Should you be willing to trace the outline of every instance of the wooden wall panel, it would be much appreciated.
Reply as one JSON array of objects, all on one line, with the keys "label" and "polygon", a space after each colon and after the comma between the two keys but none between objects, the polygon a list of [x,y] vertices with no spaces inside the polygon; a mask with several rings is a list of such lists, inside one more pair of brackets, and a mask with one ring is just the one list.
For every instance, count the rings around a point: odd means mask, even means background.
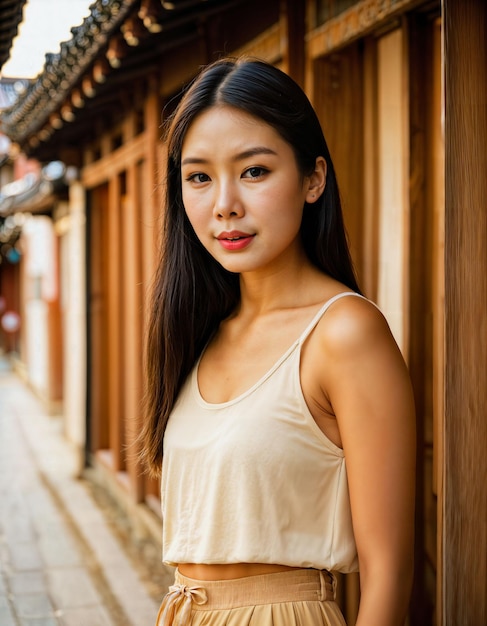
[{"label": "wooden wall panel", "polygon": [[487,623],[487,455],[486,451],[487,433],[487,209],[487,3],[477,0],[444,0],[445,134],[445,158],[446,178],[445,201],[445,293],[446,307],[445,386],[443,564],[443,611],[442,624],[446,626],[479,626]]},{"label": "wooden wall panel", "polygon": [[281,19],[279,23],[268,29],[241,48],[232,51],[232,56],[238,57],[244,55],[251,57],[256,57],[272,63],[283,70],[282,58],[282,54],[285,49],[285,45],[286,40],[285,33],[286,20]]},{"label": "wooden wall panel", "polygon": [[345,224],[349,237],[353,259],[358,271],[359,279],[362,275],[363,259],[363,140],[362,101],[363,83],[361,54],[358,44],[350,47],[328,57],[316,60],[313,64],[312,102],[320,120],[336,171],[342,202]]}]

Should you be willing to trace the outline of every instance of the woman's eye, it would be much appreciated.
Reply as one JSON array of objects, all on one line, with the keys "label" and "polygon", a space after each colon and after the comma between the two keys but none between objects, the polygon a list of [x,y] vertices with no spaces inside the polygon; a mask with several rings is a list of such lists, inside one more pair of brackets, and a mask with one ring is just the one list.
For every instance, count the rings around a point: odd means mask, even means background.
[{"label": "woman's eye", "polygon": [[210,180],[209,176],[203,173],[193,173],[185,179],[189,182],[202,183],[206,182]]},{"label": "woman's eye", "polygon": [[256,179],[261,177],[267,173],[269,171],[265,169],[266,168],[255,166],[253,166],[246,170],[243,175],[244,178]]}]

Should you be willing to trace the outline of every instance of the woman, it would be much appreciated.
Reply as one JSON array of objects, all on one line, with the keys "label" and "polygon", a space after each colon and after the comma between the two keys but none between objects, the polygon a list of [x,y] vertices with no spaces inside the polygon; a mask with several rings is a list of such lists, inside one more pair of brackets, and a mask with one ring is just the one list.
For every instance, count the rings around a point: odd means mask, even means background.
[{"label": "woman", "polygon": [[163,559],[177,568],[175,583],[162,603],[157,624],[232,626],[344,625],[343,618],[334,601],[335,581],[332,571],[360,571],[361,598],[357,626],[397,626],[405,621],[412,576],[415,438],[412,394],[404,362],[380,311],[359,293],[348,251],[334,169],[318,119],[302,90],[285,74],[262,61],[223,59],[204,69],[183,97],[168,127],[167,193],[163,253],[155,285],[148,344],[148,419],[144,431],[146,461],[152,469],[162,467]]}]

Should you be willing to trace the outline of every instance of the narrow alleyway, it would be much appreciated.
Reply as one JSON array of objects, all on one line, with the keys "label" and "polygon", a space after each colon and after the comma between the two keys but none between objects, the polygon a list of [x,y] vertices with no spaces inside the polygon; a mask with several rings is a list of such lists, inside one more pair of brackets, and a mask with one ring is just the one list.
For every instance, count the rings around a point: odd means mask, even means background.
[{"label": "narrow alleyway", "polygon": [[[46,415],[41,404],[10,369],[7,361],[0,356],[0,626],[153,626],[158,608],[158,591],[147,584],[150,572],[145,578],[134,564],[86,482],[73,477],[70,451],[60,432],[60,419]],[[164,571],[158,571],[157,584],[165,582]]]}]

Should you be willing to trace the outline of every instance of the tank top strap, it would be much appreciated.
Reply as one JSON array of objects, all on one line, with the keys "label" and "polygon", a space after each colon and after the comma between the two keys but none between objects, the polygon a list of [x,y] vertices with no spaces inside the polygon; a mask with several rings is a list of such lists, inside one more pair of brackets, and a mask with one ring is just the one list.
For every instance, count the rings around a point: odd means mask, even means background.
[{"label": "tank top strap", "polygon": [[306,328],[299,338],[298,343],[300,345],[304,342],[316,326],[322,317],[331,305],[336,301],[344,297],[349,296],[353,296],[365,299],[367,299],[363,296],[355,292],[343,292],[334,296],[325,302]]}]

